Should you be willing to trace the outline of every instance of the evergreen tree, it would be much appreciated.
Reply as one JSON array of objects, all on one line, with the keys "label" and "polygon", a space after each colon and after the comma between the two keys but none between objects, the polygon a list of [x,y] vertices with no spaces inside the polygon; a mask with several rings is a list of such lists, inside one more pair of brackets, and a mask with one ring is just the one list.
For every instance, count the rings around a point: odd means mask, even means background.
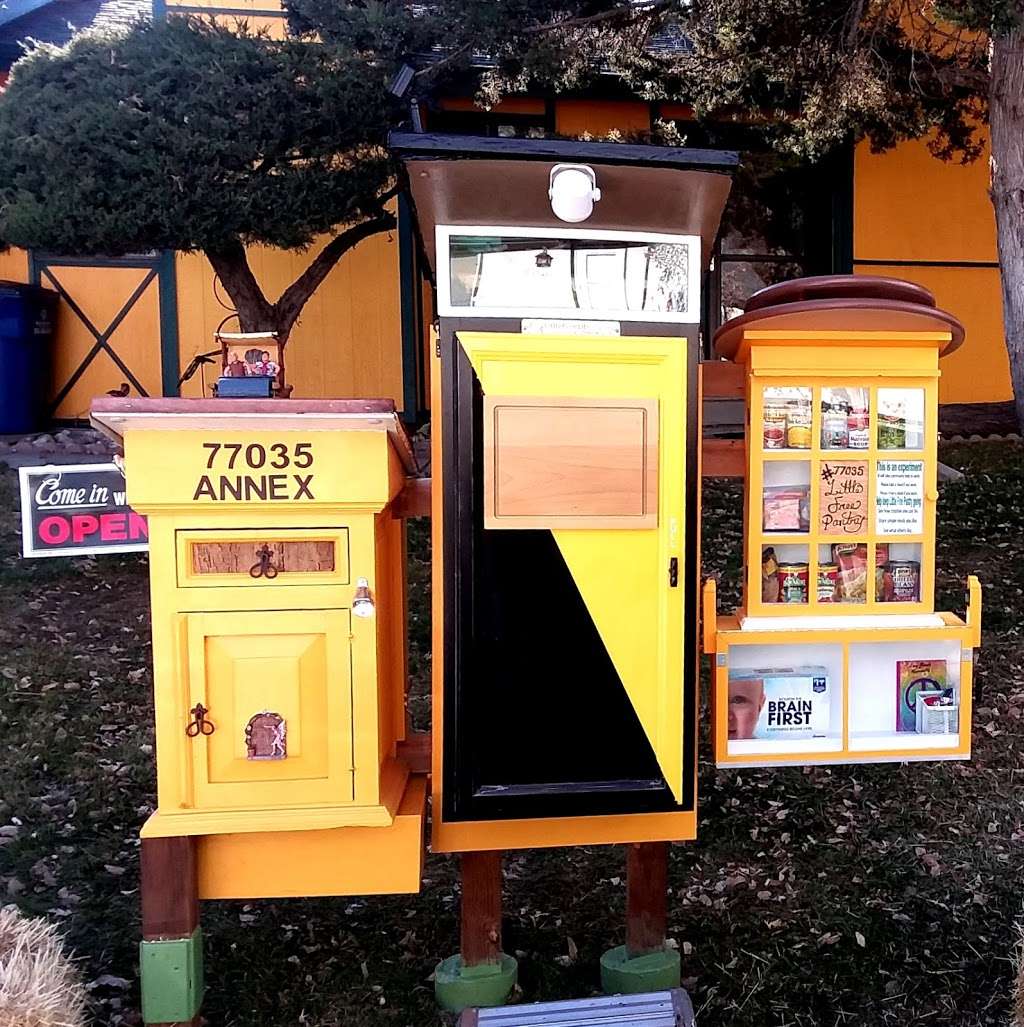
[{"label": "evergreen tree", "polygon": [[[393,167],[383,144],[396,112],[381,72],[339,50],[293,40],[275,41],[241,27],[176,17],[164,22],[140,24],[122,36],[81,36],[62,51],[40,48],[17,63],[0,103],[0,238],[10,244],[72,254],[119,254],[165,248],[206,254],[236,307],[242,331],[275,331],[284,345],[305,303],[343,254],[360,241],[395,224],[387,203],[396,193]],[[268,299],[252,274],[245,248],[254,244],[306,250],[325,235],[331,236],[277,300]]]}]

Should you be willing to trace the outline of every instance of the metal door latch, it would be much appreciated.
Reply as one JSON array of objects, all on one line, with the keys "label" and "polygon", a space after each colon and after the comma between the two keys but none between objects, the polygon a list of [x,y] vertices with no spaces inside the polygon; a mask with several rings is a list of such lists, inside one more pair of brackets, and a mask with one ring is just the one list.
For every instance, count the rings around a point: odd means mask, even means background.
[{"label": "metal door latch", "polygon": [[206,718],[206,714],[210,711],[198,702],[190,711],[192,719],[186,728],[186,735],[192,739],[200,735],[208,736],[213,734],[215,730],[215,726],[212,721]]},{"label": "metal door latch", "polygon": [[273,552],[266,543],[257,551],[258,561],[252,565],[249,570],[250,576],[254,578],[265,577],[269,579],[275,579],[279,572],[278,569],[271,561]]}]

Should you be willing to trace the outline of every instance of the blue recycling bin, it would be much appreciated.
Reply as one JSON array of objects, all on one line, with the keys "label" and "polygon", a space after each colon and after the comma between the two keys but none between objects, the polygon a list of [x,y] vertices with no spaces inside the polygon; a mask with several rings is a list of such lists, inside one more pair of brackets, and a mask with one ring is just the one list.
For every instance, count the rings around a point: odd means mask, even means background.
[{"label": "blue recycling bin", "polygon": [[0,434],[24,434],[39,430],[44,425],[58,295],[55,291],[32,285],[0,280]]}]

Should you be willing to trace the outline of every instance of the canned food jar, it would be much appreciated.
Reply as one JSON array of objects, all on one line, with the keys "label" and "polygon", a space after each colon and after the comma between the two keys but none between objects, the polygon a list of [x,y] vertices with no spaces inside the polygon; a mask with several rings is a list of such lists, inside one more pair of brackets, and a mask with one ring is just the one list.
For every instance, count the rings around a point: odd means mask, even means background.
[{"label": "canned food jar", "polygon": [[795,604],[807,604],[808,598],[809,564],[805,563],[788,563],[779,565],[780,596],[781,602]]},{"label": "canned food jar", "polygon": [[906,448],[907,431],[905,418],[894,415],[879,415],[878,448],[887,450],[902,449]]},{"label": "canned food jar", "polygon": [[763,449],[768,450],[786,449],[787,411],[783,404],[772,402],[765,405],[763,415]]},{"label": "canned food jar", "polygon": [[822,449],[847,449],[849,444],[848,409],[845,404],[838,402],[824,405],[822,415]]},{"label": "canned food jar", "polygon": [[790,401],[787,407],[787,420],[786,439],[788,448],[795,449],[811,449],[811,441],[812,408],[810,398],[806,399],[797,399]]},{"label": "canned food jar", "polygon": [[891,602],[920,602],[920,564],[915,561],[892,561],[887,565],[892,584]]},{"label": "canned food jar", "polygon": [[870,439],[869,424],[869,417],[867,409],[859,408],[851,408],[848,417],[848,445],[849,449],[865,450],[869,448]]},{"label": "canned food jar", "polygon": [[822,603],[832,603],[836,601],[838,586],[838,566],[834,564],[821,564],[818,569],[817,592],[817,602]]}]

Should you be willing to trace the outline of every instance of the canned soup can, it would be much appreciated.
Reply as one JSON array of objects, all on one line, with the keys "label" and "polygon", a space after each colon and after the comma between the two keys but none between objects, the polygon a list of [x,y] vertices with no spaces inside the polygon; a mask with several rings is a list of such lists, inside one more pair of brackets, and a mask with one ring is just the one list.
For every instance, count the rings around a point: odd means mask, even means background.
[{"label": "canned soup can", "polygon": [[920,564],[915,561],[889,561],[888,568],[892,583],[892,602],[920,602]]},{"label": "canned soup can", "polygon": [[805,563],[788,563],[779,565],[780,598],[783,603],[796,603],[805,604],[808,600],[809,565]]},{"label": "canned soup can", "polygon": [[817,602],[822,603],[835,603],[838,589],[838,564],[820,564],[818,570],[817,593]]}]

